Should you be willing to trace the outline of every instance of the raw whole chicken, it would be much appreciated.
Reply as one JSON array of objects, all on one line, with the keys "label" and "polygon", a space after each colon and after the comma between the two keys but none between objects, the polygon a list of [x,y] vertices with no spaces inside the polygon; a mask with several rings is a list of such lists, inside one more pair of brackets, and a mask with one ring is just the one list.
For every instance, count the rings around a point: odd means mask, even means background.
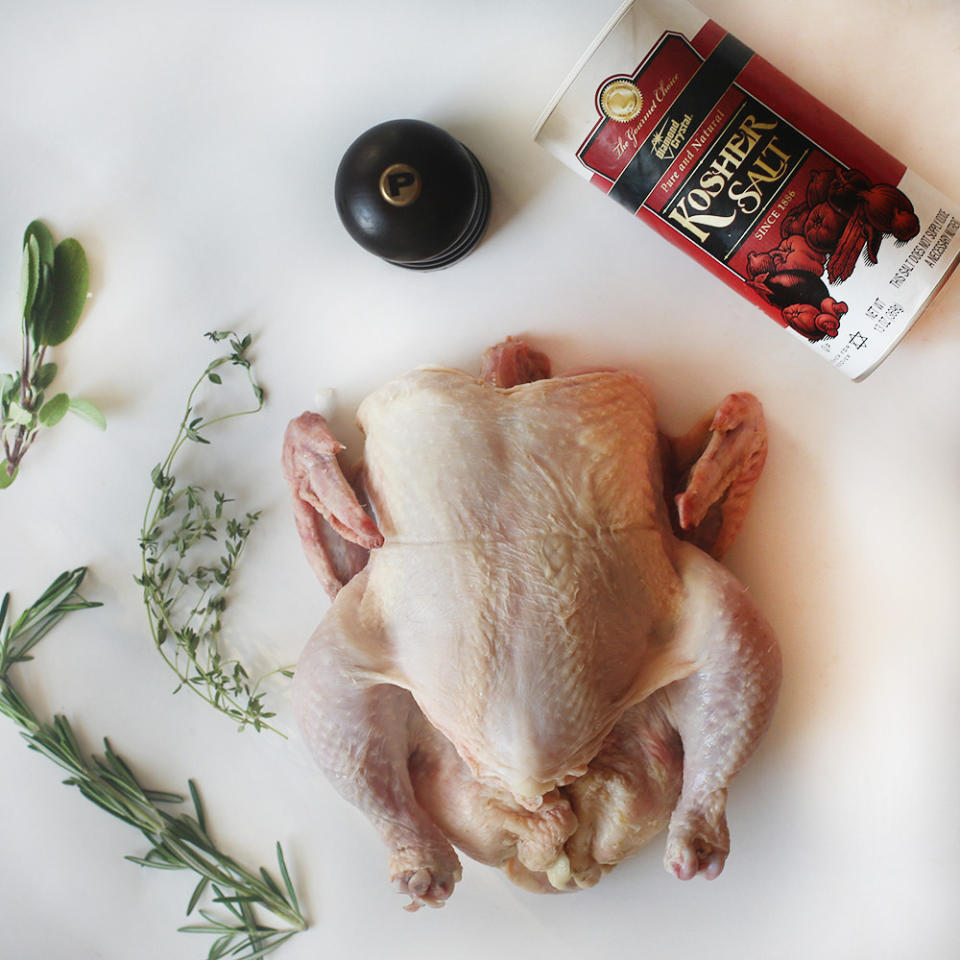
[{"label": "raw whole chicken", "polygon": [[768,726],[780,680],[780,655],[773,633],[742,585],[717,561],[740,527],[767,450],[761,404],[750,394],[730,394],[704,423],[679,440],[660,435],[648,387],[630,371],[601,370],[551,378],[548,358],[513,337],[487,352],[481,377],[438,367],[420,368],[385,385],[363,400],[357,416],[366,438],[363,467],[351,472],[337,457],[343,449],[319,414],[303,413],[286,430],[283,457],[297,525],[308,559],[334,602],[300,657],[293,685],[294,708],[307,748],[341,794],[367,814],[388,848],[390,878],[409,898],[408,908],[443,904],[462,873],[455,847],[535,891],[586,888],[667,827],[665,866],[681,879],[718,876],[730,849],[725,808],[727,787]]}]

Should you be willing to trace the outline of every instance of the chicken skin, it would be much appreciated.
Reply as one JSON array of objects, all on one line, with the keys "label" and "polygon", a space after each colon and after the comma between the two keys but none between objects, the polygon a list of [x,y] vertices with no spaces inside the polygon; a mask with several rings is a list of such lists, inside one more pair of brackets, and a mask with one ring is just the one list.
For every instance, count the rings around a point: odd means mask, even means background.
[{"label": "chicken skin", "polygon": [[749,757],[769,723],[780,680],[780,655],[773,633],[741,584],[717,561],[739,530],[767,451],[761,404],[749,394],[733,394],[686,437],[670,440],[657,431],[654,403],[644,382],[628,371],[601,370],[551,378],[548,359],[513,337],[487,351],[481,376],[435,367],[420,368],[381,387],[363,401],[357,415],[366,440],[362,468],[351,474],[337,457],[343,450],[320,415],[305,412],[286,429],[283,458],[297,525],[308,560],[334,602],[300,657],[293,687],[295,713],[308,750],[341,794],[366,814],[388,847],[390,879],[410,897],[409,908],[443,904],[461,875],[456,848],[534,891],[585,888],[666,828],[666,867],[680,879],[718,876],[730,851],[725,806],[728,783]]}]

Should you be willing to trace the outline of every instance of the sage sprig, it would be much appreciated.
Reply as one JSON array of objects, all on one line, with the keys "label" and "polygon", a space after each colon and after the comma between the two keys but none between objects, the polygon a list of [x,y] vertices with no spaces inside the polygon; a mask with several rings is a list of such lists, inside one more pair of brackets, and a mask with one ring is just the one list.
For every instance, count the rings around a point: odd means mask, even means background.
[{"label": "sage sprig", "polygon": [[62,343],[74,332],[87,298],[89,282],[89,269],[84,249],[76,239],[67,238],[56,245],[48,228],[40,221],[33,221],[26,229],[23,242],[20,303],[22,354],[20,370],[0,375],[0,431],[5,459],[0,464],[0,489],[10,486],[17,476],[20,464],[42,428],[54,426],[70,411],[102,429],[107,425],[103,415],[91,401],[70,397],[65,391],[48,396],[58,371],[57,364],[47,360],[48,348]]},{"label": "sage sprig", "polygon": [[[291,674],[290,668],[281,668],[254,681],[239,659],[226,657],[221,648],[222,621],[236,567],[260,512],[233,511],[232,500],[220,491],[209,492],[197,484],[179,484],[173,471],[178,457],[187,443],[207,445],[210,428],[229,419],[258,412],[263,407],[264,393],[255,378],[247,353],[252,339],[227,330],[206,334],[216,344],[227,340],[230,350],[210,362],[191,389],[175,440],[167,456],[151,470],[152,484],[140,532],[142,567],[137,582],[141,587],[154,644],[179,681],[176,691],[186,687],[245,728],[281,733],[268,722],[275,714],[265,708],[262,682],[273,673]],[[244,371],[256,405],[209,418],[198,412],[197,395],[202,385],[224,386],[221,367]],[[211,544],[222,551],[217,557],[209,558]]]},{"label": "sage sprig", "polygon": [[[279,843],[275,846],[280,881],[264,868],[251,871],[220,850],[211,837],[195,782],[187,783],[194,813],[173,813],[169,808],[185,801],[180,794],[145,788],[127,763],[105,738],[102,756],[84,754],[69,721],[60,714],[50,723],[42,722],[16,689],[8,674],[13,665],[31,660],[33,647],[68,613],[101,605],[84,599],[78,591],[87,570],[81,568],[61,574],[34,604],[3,632],[9,604],[9,593],[0,603],[0,711],[18,725],[29,747],[53,761],[69,774],[64,784],[77,787],[88,800],[141,832],[151,845],[146,855],[125,858],[145,868],[191,871],[199,878],[187,905],[187,917],[196,912],[203,921],[182,926],[182,932],[214,935],[207,960],[228,957],[243,960],[262,958],[307,926]],[[273,927],[258,920],[257,911],[266,911],[282,923]],[[200,906],[208,900],[215,907]]]}]

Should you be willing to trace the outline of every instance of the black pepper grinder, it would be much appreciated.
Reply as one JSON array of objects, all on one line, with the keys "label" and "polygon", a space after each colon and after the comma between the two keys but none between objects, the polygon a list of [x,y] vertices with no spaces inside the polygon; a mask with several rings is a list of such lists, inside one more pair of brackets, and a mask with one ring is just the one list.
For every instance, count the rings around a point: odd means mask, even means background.
[{"label": "black pepper grinder", "polygon": [[455,263],[473,250],[482,238],[489,219],[490,189],[484,170],[472,152],[443,129],[421,120],[401,119],[384,122],[362,133],[347,149],[338,168],[335,185],[336,207],[346,230],[364,249],[395,265],[418,270],[437,269]]}]

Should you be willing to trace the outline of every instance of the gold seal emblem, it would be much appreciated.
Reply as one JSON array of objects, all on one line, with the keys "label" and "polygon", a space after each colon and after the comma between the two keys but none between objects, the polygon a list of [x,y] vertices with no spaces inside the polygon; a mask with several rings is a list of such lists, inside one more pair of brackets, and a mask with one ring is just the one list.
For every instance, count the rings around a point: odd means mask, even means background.
[{"label": "gold seal emblem", "polygon": [[421,179],[419,173],[410,165],[403,163],[396,163],[389,166],[381,173],[379,184],[381,194],[386,201],[392,205],[401,207],[413,204],[420,194],[421,188]]},{"label": "gold seal emblem", "polygon": [[618,79],[611,81],[604,85],[600,93],[599,102],[602,113],[611,120],[618,122],[627,122],[633,119],[641,112],[643,105],[643,98],[641,93],[632,81],[625,79]]}]

